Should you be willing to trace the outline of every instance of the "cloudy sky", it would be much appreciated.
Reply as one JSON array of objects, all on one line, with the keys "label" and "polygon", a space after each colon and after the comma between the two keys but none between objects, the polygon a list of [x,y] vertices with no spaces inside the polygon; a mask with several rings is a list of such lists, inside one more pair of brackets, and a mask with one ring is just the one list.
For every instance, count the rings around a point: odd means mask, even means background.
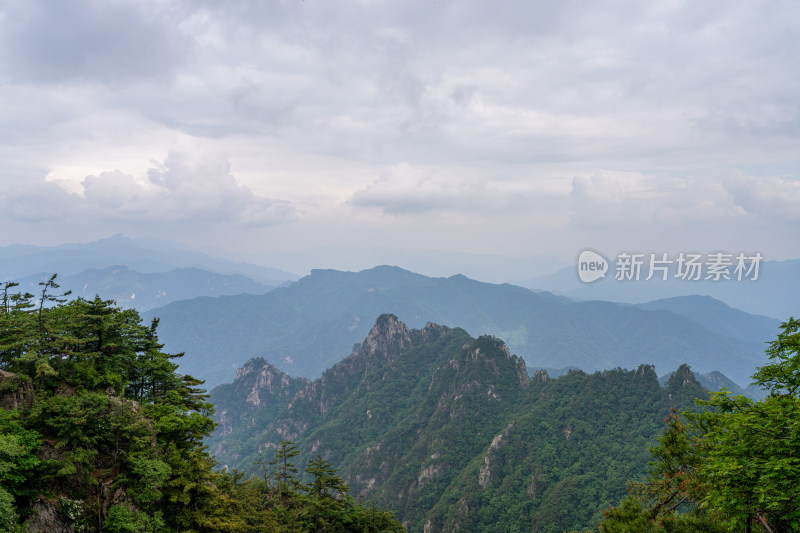
[{"label": "cloudy sky", "polygon": [[586,245],[606,251],[760,251],[769,259],[800,257],[800,8],[797,1],[419,1],[128,1],[0,0],[0,244],[91,241],[119,232],[138,238],[158,237],[258,261],[273,252],[297,252],[318,247],[384,247],[414,251],[451,251],[510,256],[540,255],[570,261]]}]

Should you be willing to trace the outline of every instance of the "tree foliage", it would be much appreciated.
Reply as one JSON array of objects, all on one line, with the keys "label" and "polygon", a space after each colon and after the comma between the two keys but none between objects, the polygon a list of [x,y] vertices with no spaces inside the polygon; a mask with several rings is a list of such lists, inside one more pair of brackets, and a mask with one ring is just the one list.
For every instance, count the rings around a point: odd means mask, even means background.
[{"label": "tree foliage", "polygon": [[741,396],[732,396],[725,390],[713,394],[709,400],[696,402],[705,410],[685,413],[686,423],[673,414],[669,419],[660,445],[652,450],[653,458],[651,473],[644,483],[632,483],[630,493],[620,507],[609,510],[601,529],[608,532],[637,531],[763,531],[772,533],[800,531],[800,322],[792,318],[780,326],[782,330],[766,351],[770,362],[759,368],[753,376],[755,383],[767,389],[770,394],[760,402]]},{"label": "tree foliage", "polygon": [[97,298],[68,300],[58,293],[55,275],[44,282],[37,303],[31,293],[13,293],[14,283],[3,284],[0,314],[0,476],[0,531],[12,531],[39,519],[43,509],[78,531],[149,532],[346,531],[402,531],[400,525],[387,513],[362,507],[347,496],[348,490],[327,461],[317,462],[308,475],[315,480],[305,487],[296,478],[297,470],[292,463],[294,445],[287,441],[276,455],[275,477],[247,480],[239,473],[218,472],[202,441],[213,431],[212,409],[199,379],[177,373],[176,355],[164,353],[157,337],[158,320],[143,326],[136,310],[121,310],[111,301]]}]

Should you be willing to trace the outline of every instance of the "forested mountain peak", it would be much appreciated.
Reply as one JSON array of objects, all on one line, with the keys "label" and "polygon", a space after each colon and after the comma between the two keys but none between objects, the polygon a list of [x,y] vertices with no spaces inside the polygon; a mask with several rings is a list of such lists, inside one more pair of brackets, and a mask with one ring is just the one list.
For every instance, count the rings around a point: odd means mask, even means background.
[{"label": "forested mountain peak", "polygon": [[256,424],[263,416],[274,416],[303,387],[310,382],[305,378],[294,378],[283,372],[261,358],[256,358],[249,361],[236,372],[236,383],[218,386],[215,391],[219,398],[224,398],[224,406],[236,406],[232,409],[224,407],[217,410],[216,419],[218,425],[217,435],[230,435],[236,427],[249,428]]},{"label": "forested mountain peak", "polygon": [[672,373],[664,388],[664,392],[669,400],[676,401],[683,403],[693,401],[696,397],[704,400],[708,398],[708,393],[698,380],[689,365],[683,364],[676,371]]},{"label": "forested mountain peak", "polygon": [[[236,427],[230,435],[217,432],[209,442],[222,464],[251,471],[286,438],[296,442],[300,467],[317,454],[337,464],[354,494],[389,508],[401,518],[409,531],[510,530],[519,525],[535,531],[556,532],[596,524],[603,509],[624,494],[626,480],[645,471],[648,445],[654,444],[662,420],[672,406],[685,407],[704,394],[688,367],[681,367],[668,387],[661,389],[654,364],[642,364],[632,370],[615,369],[592,373],[575,370],[553,380],[542,370],[529,377],[524,360],[513,354],[502,340],[487,334],[474,339],[462,329],[431,324],[413,330],[392,314],[382,314],[350,355],[301,388],[288,402],[283,397],[248,412],[250,425]],[[250,363],[231,387],[242,387],[239,398],[248,395],[248,381],[263,364]],[[235,409],[218,387],[210,395],[220,414]]]}]

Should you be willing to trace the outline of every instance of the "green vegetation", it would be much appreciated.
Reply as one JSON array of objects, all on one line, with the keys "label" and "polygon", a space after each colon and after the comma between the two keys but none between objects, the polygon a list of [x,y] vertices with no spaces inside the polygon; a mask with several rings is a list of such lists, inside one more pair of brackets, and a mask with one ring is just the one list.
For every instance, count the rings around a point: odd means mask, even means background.
[{"label": "green vegetation", "polygon": [[[286,436],[296,441],[298,465],[307,465],[318,453],[339,466],[354,493],[394,512],[412,532],[433,531],[523,531],[560,532],[597,526],[604,510],[625,494],[626,480],[645,474],[649,447],[656,444],[662,421],[672,407],[689,408],[697,397],[708,398],[687,367],[680,367],[662,389],[652,366],[643,365],[633,371],[619,369],[589,374],[575,370],[556,380],[539,371],[530,379],[522,359],[510,354],[501,340],[491,337],[471,338],[465,331],[430,324],[421,330],[409,329],[393,315],[383,315],[353,354],[288,398],[277,384],[282,382],[287,390],[296,385],[264,360],[248,363],[235,383],[213,390],[212,398],[225,419],[211,442],[223,464],[255,472],[258,460],[265,462],[254,445],[242,446],[240,441],[278,446]],[[263,399],[263,407],[238,400],[245,397]]]},{"label": "green vegetation", "polygon": [[770,361],[752,376],[757,384],[769,390],[769,395],[758,402],[742,396],[732,396],[725,390],[713,394],[709,400],[697,402],[706,410],[685,413],[685,421],[672,412],[658,446],[651,450],[653,459],[647,480],[630,484],[628,495],[619,506],[608,511],[600,529],[609,533],[675,531],[739,531],[775,533],[800,531],[800,321],[792,319],[782,325],[782,331],[766,351]]},{"label": "green vegetation", "polygon": [[356,503],[330,463],[319,456],[306,467],[307,483],[298,478],[293,462],[293,444],[284,441],[258,478],[246,479],[241,472],[223,473],[214,470],[216,463],[201,444],[214,428],[211,405],[196,378],[176,374],[175,355],[163,353],[156,334],[157,320],[145,327],[135,310],[121,310],[106,299],[65,301],[54,276],[42,284],[37,300],[29,293],[13,293],[14,283],[3,284],[0,314],[0,531],[220,532],[305,531],[403,531],[400,525],[386,512]]}]

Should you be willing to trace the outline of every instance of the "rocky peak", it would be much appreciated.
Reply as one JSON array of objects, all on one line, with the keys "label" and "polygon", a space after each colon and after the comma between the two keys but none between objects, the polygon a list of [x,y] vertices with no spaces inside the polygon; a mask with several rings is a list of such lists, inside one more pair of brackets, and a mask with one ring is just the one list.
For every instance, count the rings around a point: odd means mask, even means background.
[{"label": "rocky peak", "polygon": [[534,371],[532,379],[534,382],[538,382],[545,383],[549,381],[549,376],[546,370],[542,369],[538,369]]},{"label": "rocky peak", "polygon": [[451,331],[451,328],[430,322],[429,321],[419,333],[422,342],[426,343],[433,342],[441,338]]},{"label": "rocky peak", "polygon": [[257,423],[258,412],[267,413],[263,416],[272,416],[287,405],[296,392],[310,382],[305,378],[293,378],[262,358],[248,360],[236,373],[236,378],[233,383],[218,386],[211,393],[211,399],[217,409],[214,417],[219,426],[218,435],[227,435],[240,426],[250,427]]},{"label": "rocky peak", "polygon": [[286,409],[270,429],[284,438],[295,439],[318,417],[324,417],[349,394],[359,386],[366,375],[393,361],[397,356],[419,345],[437,341],[452,330],[447,327],[429,323],[421,330],[411,329],[393,314],[382,314],[377,319],[373,327],[363,341],[355,346],[351,355],[325,371],[320,378],[306,385],[293,396]]},{"label": "rocky peak", "polygon": [[386,360],[395,354],[400,353],[410,348],[412,344],[411,330],[393,314],[383,314],[378,317],[375,324],[365,339],[357,347],[354,354],[361,358],[372,360]]},{"label": "rocky peak", "polygon": [[667,396],[669,400],[677,402],[687,398],[696,398],[707,399],[708,393],[698,381],[688,365],[683,364],[671,375],[663,391]]},{"label": "rocky peak", "polygon": [[672,375],[668,383],[668,387],[675,388],[684,387],[688,385],[697,383],[695,376],[688,365],[683,364]]},{"label": "rocky peak", "polygon": [[644,377],[655,378],[657,381],[657,376],[655,370],[655,366],[650,364],[640,364],[637,370],[637,376]]},{"label": "rocky peak", "polygon": [[258,371],[265,364],[269,364],[262,358],[253,358],[246,362],[241,368],[237,369],[236,374],[236,381],[251,373]]}]

